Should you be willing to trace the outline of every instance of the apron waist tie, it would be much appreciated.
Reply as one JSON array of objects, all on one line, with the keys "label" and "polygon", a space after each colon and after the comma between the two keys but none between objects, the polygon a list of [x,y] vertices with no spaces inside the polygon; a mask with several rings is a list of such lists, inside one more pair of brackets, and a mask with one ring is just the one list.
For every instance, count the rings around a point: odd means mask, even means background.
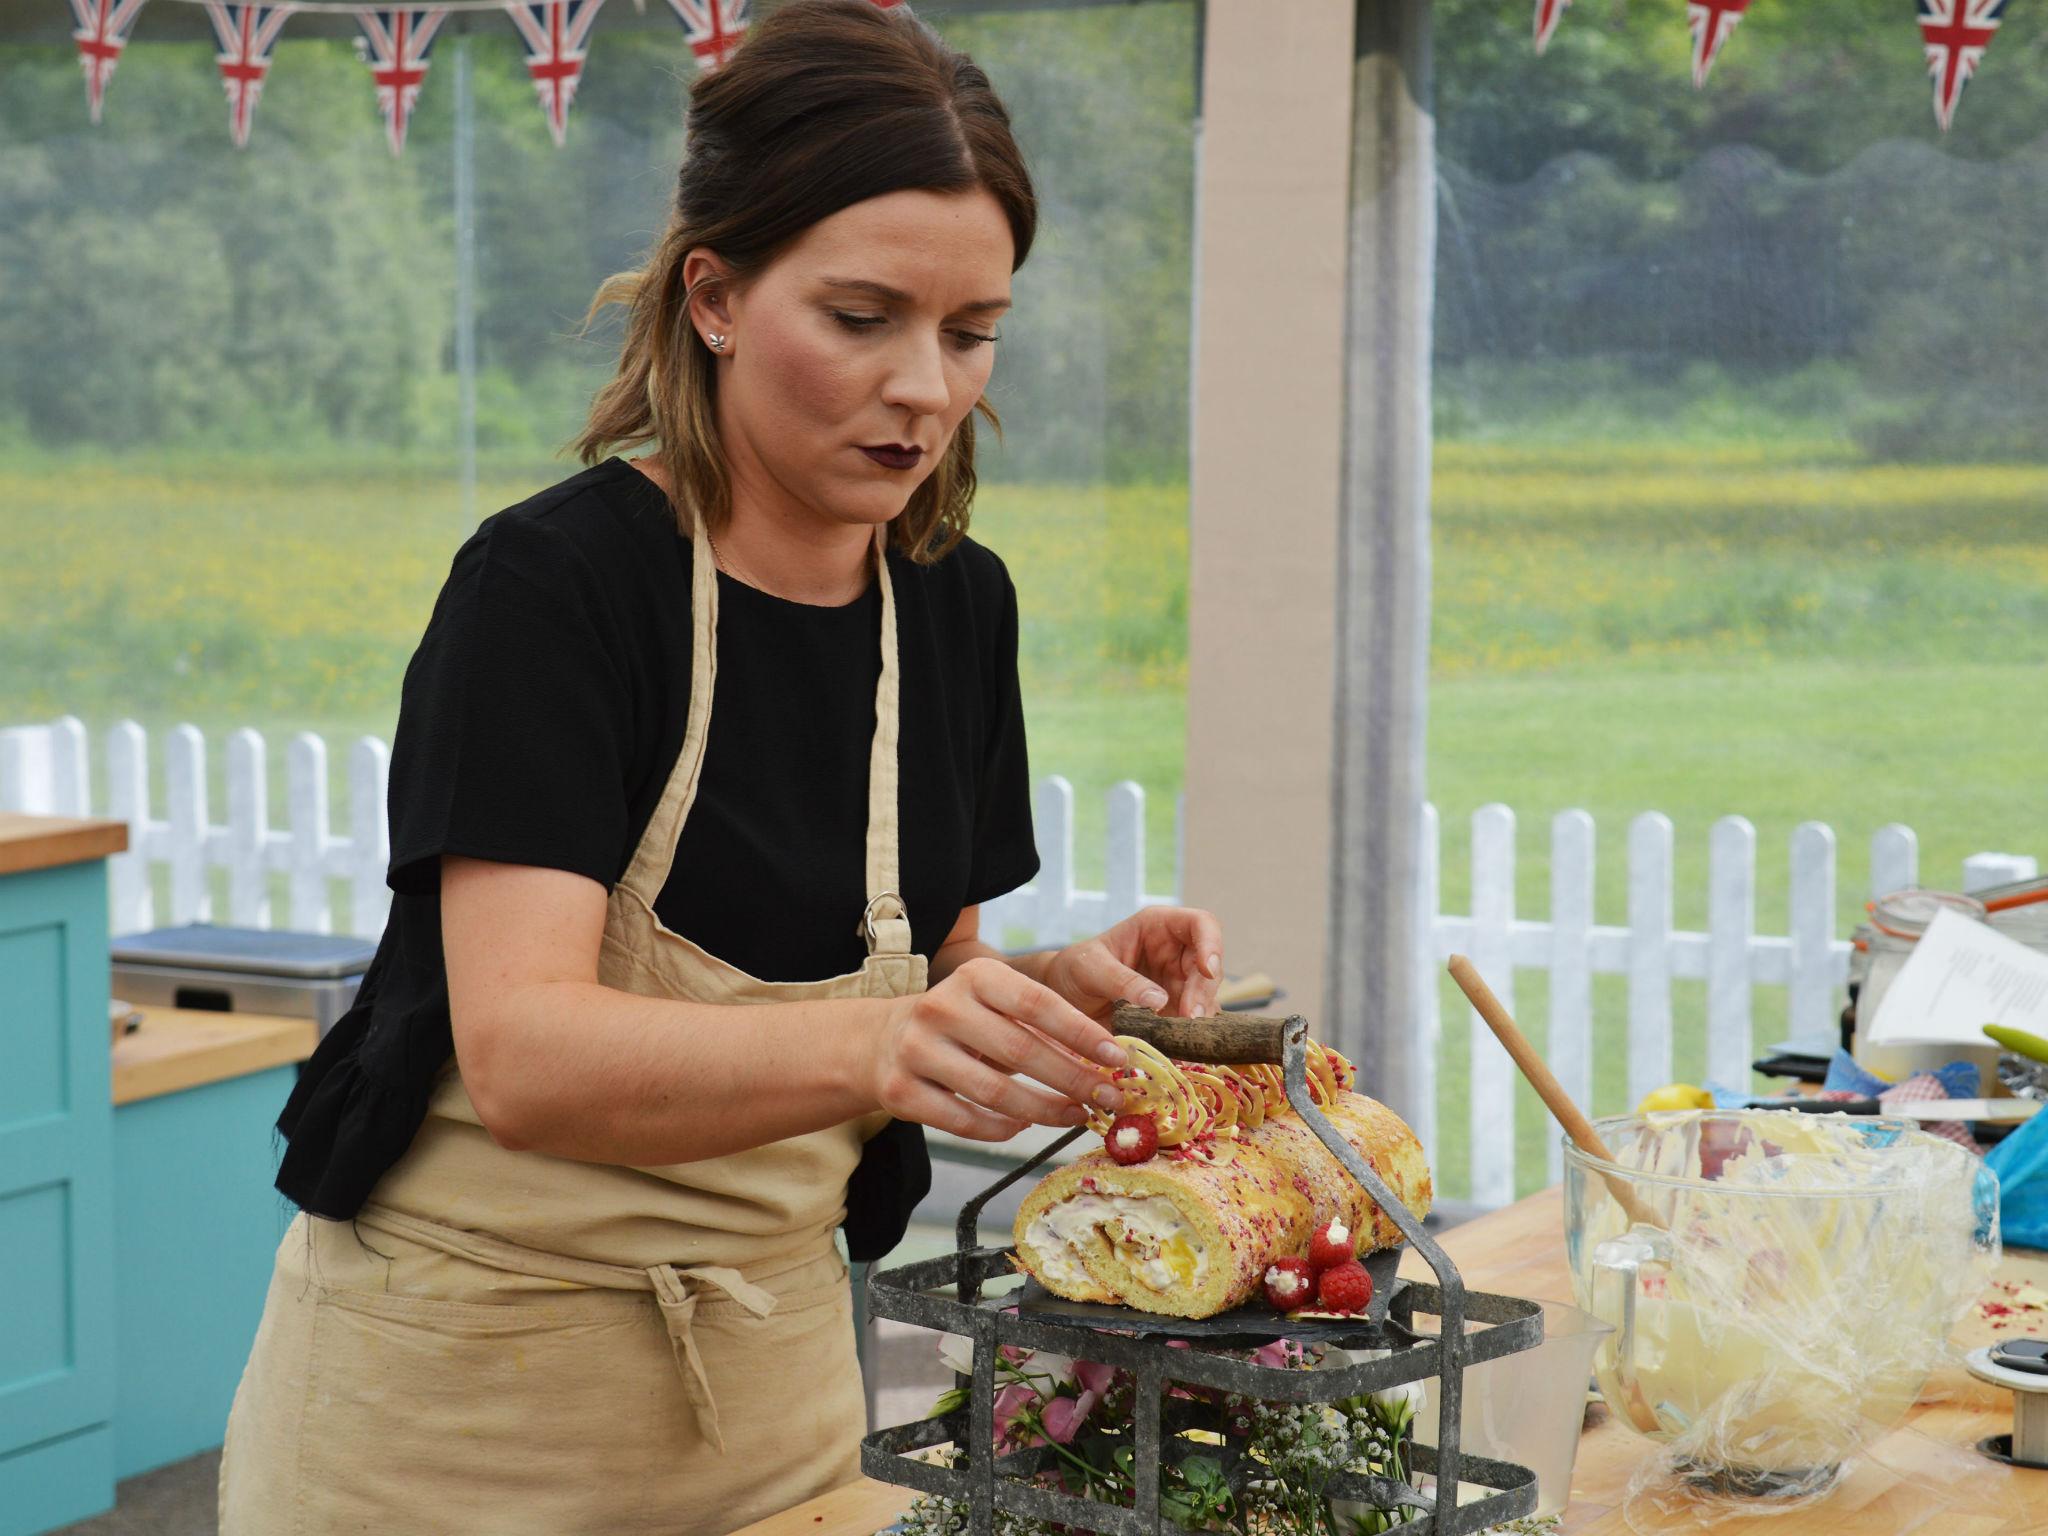
[{"label": "apron waist tie", "polygon": [[745,1279],[739,1269],[725,1266],[679,1266],[663,1264],[644,1269],[592,1261],[526,1247],[484,1233],[459,1229],[368,1203],[357,1213],[356,1222],[495,1269],[575,1285],[653,1293],[673,1350],[678,1373],[708,1441],[723,1455],[725,1448],[709,1377],[694,1338],[693,1324],[699,1298],[705,1288],[719,1290],[760,1318],[776,1309],[775,1295]]},{"label": "apron waist tie", "polygon": [[691,1328],[698,1300],[704,1286],[720,1289],[758,1317],[766,1317],[776,1306],[773,1295],[745,1281],[736,1269],[716,1266],[695,1267],[679,1270],[665,1263],[644,1272],[651,1282],[676,1358],[677,1368],[708,1440],[723,1454],[725,1449],[710,1381]]}]

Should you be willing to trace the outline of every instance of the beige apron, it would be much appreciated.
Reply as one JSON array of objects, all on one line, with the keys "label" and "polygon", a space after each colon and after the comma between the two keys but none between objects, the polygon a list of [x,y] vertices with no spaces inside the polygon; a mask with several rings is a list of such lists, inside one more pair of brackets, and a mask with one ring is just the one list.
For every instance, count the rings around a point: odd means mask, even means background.
[{"label": "beige apron", "polygon": [[[886,1112],[723,1157],[638,1169],[504,1150],[483,1128],[451,1058],[414,1142],[351,1224],[298,1215],[281,1243],[265,1312],[228,1423],[220,1475],[221,1536],[327,1536],[328,1532],[716,1536],[854,1479],[865,1415],[846,1266],[833,1243],[851,1173]],[[714,696],[718,592],[715,564],[700,526],[693,539],[691,691],[683,746],[626,874],[610,893],[599,967],[602,984],[637,994],[726,1004],[911,995],[927,985],[899,889],[898,759],[899,687],[895,608],[882,528],[874,545],[882,603],[880,674],[870,766],[863,967],[825,982],[770,983],[751,976],[664,927],[654,910],[699,783]]]}]

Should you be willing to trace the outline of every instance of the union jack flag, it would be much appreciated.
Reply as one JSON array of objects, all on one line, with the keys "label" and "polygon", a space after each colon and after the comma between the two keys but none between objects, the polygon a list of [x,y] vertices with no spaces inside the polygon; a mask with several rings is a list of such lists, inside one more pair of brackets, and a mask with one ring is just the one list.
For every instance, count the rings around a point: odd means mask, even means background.
[{"label": "union jack flag", "polygon": [[380,109],[385,119],[393,156],[402,153],[408,124],[426,76],[431,46],[448,13],[444,9],[413,8],[362,11],[358,17],[366,42]]},{"label": "union jack flag", "polygon": [[547,0],[543,3],[508,4],[507,14],[528,46],[527,64],[557,147],[565,142],[567,114],[585,64],[589,34],[604,0]]},{"label": "union jack flag", "polygon": [[290,4],[225,4],[218,0],[207,0],[206,7],[223,51],[216,58],[230,107],[231,130],[236,147],[247,146],[255,110],[279,35],[294,6]]},{"label": "union jack flag", "polygon": [[1709,72],[1721,48],[1749,6],[1751,0],[1689,0],[1687,10],[1692,36],[1693,83],[1697,89],[1703,87]]},{"label": "union jack flag", "polygon": [[1963,88],[1980,64],[2002,17],[2005,0],[1918,0],[1919,25],[1934,86],[1934,107],[1941,130],[1948,131]]},{"label": "union jack flag", "polygon": [[701,74],[713,72],[724,64],[743,39],[749,20],[749,0],[668,0],[671,6],[681,20]]},{"label": "union jack flag", "polygon": [[92,123],[101,122],[104,91],[119,59],[135,19],[145,0],[70,0],[80,27],[73,33],[86,83]]},{"label": "union jack flag", "polygon": [[1534,36],[1535,50],[1540,56],[1544,51],[1571,0],[1535,0],[1534,23]]}]

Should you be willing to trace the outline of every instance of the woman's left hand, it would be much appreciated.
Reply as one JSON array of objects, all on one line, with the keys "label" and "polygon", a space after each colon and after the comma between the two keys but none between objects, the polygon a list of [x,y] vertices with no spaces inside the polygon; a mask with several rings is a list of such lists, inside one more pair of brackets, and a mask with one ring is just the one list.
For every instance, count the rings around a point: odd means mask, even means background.
[{"label": "woman's left hand", "polygon": [[1042,981],[1078,1009],[1098,1019],[1106,1018],[1118,1001],[1130,1001],[1173,1016],[1194,1017],[1212,1014],[1222,973],[1222,935],[1219,920],[1207,910],[1156,906],[1141,909],[1101,934],[1058,951],[1047,964]]}]

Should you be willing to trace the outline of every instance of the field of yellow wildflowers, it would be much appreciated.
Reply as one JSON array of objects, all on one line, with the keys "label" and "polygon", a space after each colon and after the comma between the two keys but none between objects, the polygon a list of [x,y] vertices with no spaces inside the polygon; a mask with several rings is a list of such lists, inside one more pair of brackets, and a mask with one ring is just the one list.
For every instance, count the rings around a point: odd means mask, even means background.
[{"label": "field of yellow wildflowers", "polygon": [[[1823,819],[1838,831],[1842,924],[1861,907],[1869,833],[1895,819],[1919,831],[1924,879],[1944,881],[1978,848],[2043,853],[2042,768],[2048,745],[2048,466],[1873,466],[1834,442],[1663,443],[1607,440],[1572,444],[1439,443],[1436,470],[1430,790],[1444,817],[1444,903],[1464,909],[1469,812],[1498,799],[1522,817],[1517,902],[1529,914],[1547,909],[1547,822],[1567,806],[1592,810],[1600,827],[1599,921],[1623,921],[1627,818],[1657,808],[1677,823],[1679,924],[1703,922],[1706,835],[1715,816],[1738,811],[1759,829],[1759,927],[1782,924],[1786,839],[1800,820]],[[303,461],[96,461],[16,457],[0,463],[0,722],[76,713],[96,732],[116,719],[264,730],[278,756],[290,732],[316,730],[338,751],[358,732],[390,736],[400,678],[464,528],[446,465],[410,469]],[[1082,868],[1098,848],[1102,790],[1128,776],[1148,788],[1151,886],[1170,889],[1183,746],[1187,538],[1185,486],[988,485],[977,508],[975,533],[1005,556],[1018,585],[1034,773],[1063,772],[1078,787]],[[1444,1188],[1462,1184],[1464,1015],[1445,994]],[[568,472],[546,463],[495,466],[478,489],[480,512],[513,502]],[[1680,984],[1680,1076],[1700,1070],[1687,1041],[1704,1000]],[[1601,1055],[1595,1109],[1622,1108],[1619,1050]],[[1540,976],[1523,985],[1523,1021],[1543,1032]],[[1522,1106],[1521,1136],[1533,1147],[1542,1123],[1533,1097]],[[1602,1001],[1601,1036],[1620,1027],[1620,990]]]}]

